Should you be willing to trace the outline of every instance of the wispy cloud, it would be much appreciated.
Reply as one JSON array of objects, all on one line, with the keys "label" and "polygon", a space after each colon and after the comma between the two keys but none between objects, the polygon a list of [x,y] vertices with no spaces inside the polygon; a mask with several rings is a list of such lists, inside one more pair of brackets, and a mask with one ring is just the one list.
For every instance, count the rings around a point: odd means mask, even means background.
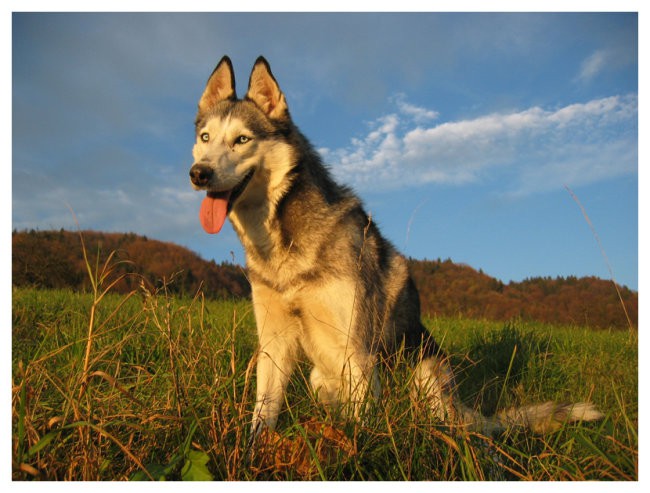
[{"label": "wispy cloud", "polygon": [[440,114],[436,111],[416,106],[407,102],[405,94],[399,92],[393,99],[400,113],[408,117],[412,118],[413,122],[417,124],[422,124],[437,119]]},{"label": "wispy cloud", "polygon": [[501,170],[508,170],[500,190],[505,194],[518,194],[549,190],[567,184],[575,186],[637,171],[637,96],[633,94],[605,98],[569,105],[556,109],[545,109],[536,106],[516,112],[491,114],[471,119],[432,124],[431,120],[438,118],[437,112],[407,103],[403,94],[393,98],[396,111],[383,116],[371,123],[367,135],[352,140],[349,146],[337,149],[321,149],[337,177],[362,189],[387,189],[430,184],[460,184],[476,182],[493,176]]},{"label": "wispy cloud", "polygon": [[576,80],[580,82],[587,82],[591,80],[604,70],[610,62],[613,56],[612,52],[608,50],[597,50],[584,60],[581,65]]}]

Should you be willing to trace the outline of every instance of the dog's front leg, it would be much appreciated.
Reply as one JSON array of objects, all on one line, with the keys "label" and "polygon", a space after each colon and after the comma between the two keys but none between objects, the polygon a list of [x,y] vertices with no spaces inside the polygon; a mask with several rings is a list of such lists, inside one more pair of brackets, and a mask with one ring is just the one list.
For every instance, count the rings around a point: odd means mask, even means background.
[{"label": "dog's front leg", "polygon": [[287,384],[295,363],[294,355],[284,347],[275,346],[274,350],[269,351],[270,348],[261,348],[258,356],[257,371],[257,381],[256,402],[253,414],[252,425],[252,441],[258,436],[264,428],[274,429],[284,400],[284,396]]},{"label": "dog's front leg", "polygon": [[264,428],[274,429],[284,400],[285,390],[291,374],[295,366],[300,324],[283,303],[280,295],[274,291],[263,285],[253,284],[253,296],[259,343],[259,349],[257,357],[257,378],[256,401],[252,421],[251,443],[258,437]]}]

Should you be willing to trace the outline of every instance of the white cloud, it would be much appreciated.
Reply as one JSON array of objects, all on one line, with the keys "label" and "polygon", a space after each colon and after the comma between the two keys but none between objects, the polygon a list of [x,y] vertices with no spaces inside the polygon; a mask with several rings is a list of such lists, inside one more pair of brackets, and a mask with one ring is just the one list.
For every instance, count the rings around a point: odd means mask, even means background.
[{"label": "white cloud", "polygon": [[565,183],[577,185],[636,171],[637,151],[637,95],[616,96],[568,105],[555,110],[534,107],[513,113],[495,113],[472,119],[422,126],[424,115],[430,120],[439,116],[435,111],[410,105],[402,95],[394,98],[398,111],[376,119],[366,137],[353,139],[348,147],[325,151],[325,157],[341,180],[363,189],[385,189],[434,183],[441,184],[460,184],[479,181],[505,167],[509,170],[510,181],[502,183],[503,193],[527,193],[561,186]]}]

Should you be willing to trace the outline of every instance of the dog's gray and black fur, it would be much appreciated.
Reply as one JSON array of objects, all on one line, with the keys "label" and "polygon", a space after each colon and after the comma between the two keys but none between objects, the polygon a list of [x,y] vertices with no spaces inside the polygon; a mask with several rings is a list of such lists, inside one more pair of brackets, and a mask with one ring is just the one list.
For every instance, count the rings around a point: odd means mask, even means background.
[{"label": "dog's gray and black fur", "polygon": [[376,365],[404,349],[414,362],[412,390],[426,397],[434,414],[441,419],[489,432],[511,425],[524,425],[540,433],[555,428],[564,421],[599,419],[603,416],[590,404],[543,404],[505,411],[489,419],[464,406],[454,395],[453,375],[442,352],[420,320],[419,298],[404,257],[383,237],[353,191],[334,182],[315,150],[292,122],[285,98],[263,57],[255,62],[245,97],[237,100],[232,63],[225,56],[214,70],[199,102],[191,179],[194,188],[208,192],[200,215],[206,231],[218,233],[227,214],[245,249],[260,347],[257,364],[257,396],[253,419],[254,436],[265,426],[274,428],[283,402],[286,385],[301,352],[314,364],[309,380],[315,393],[324,403],[347,405],[351,413],[358,417],[365,398],[379,393]]}]

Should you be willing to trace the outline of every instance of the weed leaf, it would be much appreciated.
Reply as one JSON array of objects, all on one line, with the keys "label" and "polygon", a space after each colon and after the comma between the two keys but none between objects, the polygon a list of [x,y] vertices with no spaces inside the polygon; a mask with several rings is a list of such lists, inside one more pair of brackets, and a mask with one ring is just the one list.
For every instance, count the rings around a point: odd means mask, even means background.
[{"label": "weed leaf", "polygon": [[209,459],[208,455],[204,452],[196,450],[190,450],[187,455],[186,460],[181,472],[181,477],[183,481],[212,481],[214,478],[206,466]]},{"label": "weed leaf", "polygon": [[[146,469],[150,476],[152,477],[157,481],[166,481],[167,470],[168,468],[161,464],[153,463],[147,465]],[[129,479],[131,481],[149,481],[150,479],[144,471],[141,470],[134,473]]]}]

